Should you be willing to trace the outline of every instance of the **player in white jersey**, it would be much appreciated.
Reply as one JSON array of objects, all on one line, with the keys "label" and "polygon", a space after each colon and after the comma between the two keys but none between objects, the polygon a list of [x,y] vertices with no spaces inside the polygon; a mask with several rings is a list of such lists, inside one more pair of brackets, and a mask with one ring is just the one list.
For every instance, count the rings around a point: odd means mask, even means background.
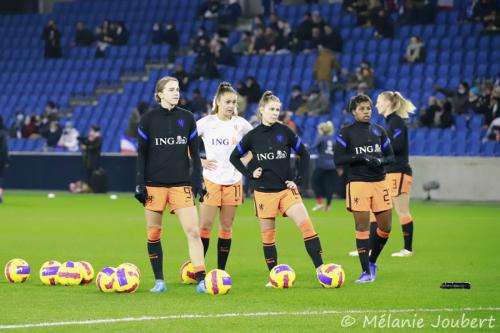
[{"label": "player in white jersey", "polygon": [[204,143],[206,154],[206,159],[202,159],[203,173],[207,193],[203,198],[200,211],[200,234],[206,255],[209,244],[210,234],[218,208],[220,208],[220,224],[217,248],[218,256],[218,268],[224,271],[231,246],[232,232],[232,226],[237,207],[242,204],[243,193],[242,176],[233,166],[229,160],[230,155],[243,136],[251,130],[252,126],[244,118],[237,116],[237,93],[229,83],[223,81],[219,86],[213,101],[213,113],[197,121],[198,133]]}]

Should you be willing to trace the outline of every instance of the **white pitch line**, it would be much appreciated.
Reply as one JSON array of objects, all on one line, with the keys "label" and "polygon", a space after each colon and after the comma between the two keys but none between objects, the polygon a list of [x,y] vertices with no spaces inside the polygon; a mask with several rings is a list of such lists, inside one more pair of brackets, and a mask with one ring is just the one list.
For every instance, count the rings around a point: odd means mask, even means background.
[{"label": "white pitch line", "polygon": [[337,315],[356,314],[379,313],[405,313],[422,312],[426,313],[445,312],[468,312],[491,311],[500,311],[500,307],[480,307],[478,308],[447,308],[427,309],[423,308],[417,309],[400,309],[378,310],[334,310],[312,311],[290,312],[264,312],[242,313],[201,314],[184,314],[164,316],[153,316],[131,317],[91,320],[56,322],[50,322],[29,324],[7,325],[0,325],[0,330],[59,326],[84,325],[89,325],[113,323],[124,322],[147,321],[158,320],[187,319],[196,319],[238,317],[255,317],[278,316],[298,316],[321,315]]}]

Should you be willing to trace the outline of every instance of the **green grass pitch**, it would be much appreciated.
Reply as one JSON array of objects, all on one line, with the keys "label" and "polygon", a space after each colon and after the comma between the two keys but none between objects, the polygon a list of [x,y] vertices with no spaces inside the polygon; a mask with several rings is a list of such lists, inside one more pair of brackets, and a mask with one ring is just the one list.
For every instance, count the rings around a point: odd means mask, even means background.
[{"label": "green grass pitch", "polygon": [[[118,200],[110,200],[108,195],[76,195],[56,193],[56,199],[48,199],[46,192],[6,192],[5,203],[0,206],[0,262],[3,267],[11,258],[23,258],[31,265],[31,278],[24,284],[9,284],[3,276],[0,283],[0,331],[25,332],[222,332],[289,332],[320,331],[381,332],[388,321],[392,326],[413,320],[414,326],[392,330],[401,332],[414,331],[429,332],[500,331],[500,258],[498,251],[500,228],[500,206],[496,204],[413,202],[412,209],[415,225],[414,258],[392,258],[390,254],[402,248],[401,229],[396,217],[391,237],[378,262],[380,267],[376,282],[369,285],[355,285],[354,281],[360,273],[359,260],[348,256],[348,251],[355,249],[353,219],[345,210],[344,201],[335,201],[330,212],[310,213],[322,243],[325,262],[334,262],[343,265],[347,277],[345,285],[339,289],[322,289],[315,278],[315,273],[298,230],[289,219],[278,218],[277,227],[278,262],[291,265],[297,273],[296,287],[288,290],[265,289],[267,270],[263,257],[258,223],[253,213],[252,200],[247,200],[237,213],[233,233],[233,244],[227,268],[233,279],[233,288],[227,296],[215,296],[195,294],[195,287],[179,283],[178,269],[188,257],[186,241],[176,217],[167,214],[163,230],[164,265],[168,290],[165,294],[150,294],[153,278],[146,250],[146,235],[143,208],[127,193],[118,194]],[[135,294],[100,294],[94,284],[73,287],[43,286],[37,276],[41,264],[48,259],[89,261],[97,271],[106,266],[116,266],[124,262],[132,262],[142,270],[141,286]],[[472,290],[440,290],[439,285],[445,281],[470,281]],[[44,327],[8,328],[4,326],[69,321],[75,324]],[[207,269],[216,267],[215,229],[207,257]],[[133,321],[80,323],[89,320],[146,317],[152,318]],[[480,328],[464,327],[470,319],[491,319]],[[430,326],[457,323],[451,319],[462,320],[459,328]],[[349,328],[346,322],[346,316],[355,321]],[[421,320],[425,327],[419,329],[415,320]],[[306,206],[310,209],[314,203],[307,199]]]}]

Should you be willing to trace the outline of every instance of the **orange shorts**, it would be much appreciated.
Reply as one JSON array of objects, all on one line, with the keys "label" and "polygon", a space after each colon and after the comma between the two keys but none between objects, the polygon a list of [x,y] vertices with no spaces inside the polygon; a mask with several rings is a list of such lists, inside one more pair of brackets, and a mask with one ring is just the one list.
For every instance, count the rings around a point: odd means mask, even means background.
[{"label": "orange shorts", "polygon": [[210,206],[238,206],[242,204],[242,180],[236,183],[231,185],[225,185],[217,184],[205,178],[204,180],[206,188],[207,193],[204,197],[203,204]]},{"label": "orange shorts", "polygon": [[411,186],[412,182],[412,176],[402,173],[386,173],[386,181],[388,185],[391,197],[396,197],[403,193],[410,193]]},{"label": "orange shorts", "polygon": [[167,203],[170,205],[170,213],[173,214],[176,209],[183,208],[191,207],[195,205],[195,203],[190,186],[164,187],[159,187],[147,186],[148,198],[144,207],[149,210],[162,212],[165,210]]},{"label": "orange shorts", "polygon": [[286,211],[292,206],[297,203],[302,203],[302,198],[297,190],[286,189],[279,192],[273,192],[271,193],[254,191],[254,205],[255,203],[256,216],[263,219],[270,218],[276,218],[280,211],[285,218],[286,215]]},{"label": "orange shorts", "polygon": [[347,210],[352,211],[371,211],[375,213],[392,209],[392,202],[386,180],[378,182],[367,182],[355,181],[349,182],[346,186],[346,202]]}]

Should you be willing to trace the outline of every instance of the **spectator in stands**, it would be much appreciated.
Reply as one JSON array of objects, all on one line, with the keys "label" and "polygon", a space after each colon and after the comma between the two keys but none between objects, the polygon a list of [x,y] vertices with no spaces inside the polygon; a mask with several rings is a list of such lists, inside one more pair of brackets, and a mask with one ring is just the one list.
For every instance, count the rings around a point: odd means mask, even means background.
[{"label": "spectator in stands", "polygon": [[172,76],[176,78],[179,82],[180,91],[185,92],[188,90],[190,82],[190,75],[184,70],[184,66],[181,64],[176,64],[174,73],[172,73]]},{"label": "spectator in stands", "polygon": [[189,110],[192,112],[191,107],[191,103],[186,97],[182,96],[179,99],[178,106],[184,109]]},{"label": "spectator in stands", "polygon": [[401,22],[404,24],[430,24],[434,22],[437,10],[437,6],[435,1],[416,0],[405,0],[400,7],[399,12],[401,16]]},{"label": "spectator in stands", "polygon": [[293,32],[288,35],[286,43],[286,48],[291,51],[289,52],[295,53],[302,52],[304,49],[304,41],[298,38],[298,36]]},{"label": "spectator in stands", "polygon": [[167,23],[166,28],[164,34],[163,40],[166,44],[170,46],[168,54],[168,63],[172,64],[173,63],[174,63],[176,58],[177,52],[179,48],[179,37],[178,33],[176,29],[176,25],[174,21]]},{"label": "spectator in stands", "polygon": [[159,45],[163,43],[164,33],[162,29],[161,24],[161,23],[157,21],[155,22],[154,23],[151,32],[151,41],[153,45]]},{"label": "spectator in stands", "polygon": [[278,37],[279,37],[278,33],[271,28],[272,27],[267,27],[265,30],[264,34],[265,44],[265,51],[275,53],[278,48]]},{"label": "spectator in stands", "polygon": [[197,33],[195,37],[191,38],[190,42],[192,51],[196,52],[194,53],[199,53],[203,52],[205,48],[208,48],[208,44],[209,38],[204,27],[199,27],[197,31]]},{"label": "spectator in stands", "polygon": [[62,130],[57,120],[52,120],[49,124],[49,129],[43,133],[43,136],[46,140],[46,144],[44,150],[47,151],[55,151],[55,150],[60,139],[62,134]]},{"label": "spectator in stands", "polygon": [[8,135],[6,131],[5,131],[3,118],[0,114],[0,204],[3,203],[3,191],[4,185],[5,169],[8,164],[9,155],[8,154]]},{"label": "spectator in stands", "polygon": [[262,94],[260,85],[259,85],[254,77],[248,76],[245,82],[247,98],[248,103],[258,103]]},{"label": "spectator in stands", "polygon": [[312,26],[313,28],[317,28],[322,32],[324,28],[325,24],[326,25],[320,14],[320,12],[316,10],[317,11],[313,11],[311,17],[312,22]]},{"label": "spectator in stands", "polygon": [[[217,67],[215,56],[206,45],[204,46],[202,45],[206,42],[201,42],[202,47],[195,60],[191,77],[191,79],[206,78],[213,79],[219,77],[219,73]],[[179,82],[180,86],[182,84]]]},{"label": "spectator in stands", "polygon": [[463,81],[458,86],[457,90],[447,89],[438,85],[434,86],[435,90],[445,95],[451,102],[452,108],[452,112],[456,114],[464,114],[467,110],[468,96],[469,90],[469,86],[467,82]]},{"label": "spectator in stands", "polygon": [[222,5],[221,5],[219,0],[205,0],[198,8],[198,16],[202,19],[210,19],[214,18],[218,16],[219,12],[222,8]]},{"label": "spectator in stands", "polygon": [[[72,122],[68,121],[65,125],[58,143],[57,146],[66,151],[70,152],[74,152],[78,151],[79,147],[78,139],[79,135],[79,131],[75,128],[73,126]],[[137,128],[136,131],[137,133]]]},{"label": "spectator in stands", "polygon": [[22,138],[39,138],[40,136],[38,133],[38,127],[36,123],[35,115],[29,115],[24,118],[24,123],[21,129]]},{"label": "spectator in stands", "polygon": [[283,124],[287,126],[289,128],[295,133],[297,134],[297,128],[295,123],[292,119],[293,112],[285,111],[281,113],[280,114],[278,120],[279,121]]},{"label": "spectator in stands", "polygon": [[253,36],[252,43],[252,48],[251,46],[252,53],[263,54],[267,51],[267,42],[266,37],[262,28],[257,28]]},{"label": "spectator in stands", "polygon": [[127,137],[137,139],[138,133],[138,126],[141,118],[143,114],[145,114],[149,108],[149,104],[147,102],[141,101],[142,102],[138,103],[136,107],[134,108],[129,116],[129,121],[128,126],[126,130],[126,133]]},{"label": "spectator in stands", "polygon": [[375,31],[374,36],[378,38],[392,38],[394,34],[394,24],[392,18],[385,12],[386,11],[382,9],[378,11],[378,16],[374,19],[373,24]]},{"label": "spectator in stands", "polygon": [[371,65],[367,62],[362,62],[356,70],[355,78],[354,76],[355,81],[350,84],[355,86],[351,87],[356,89],[358,93],[368,94],[375,89],[375,82],[374,71]]},{"label": "spectator in stands", "polygon": [[482,32],[486,34],[498,34],[500,31],[500,12],[499,10],[495,10],[489,15],[484,17],[483,22],[484,28]]},{"label": "spectator in stands", "polygon": [[236,90],[238,95],[237,100],[237,107],[238,115],[242,116],[246,114],[247,106],[248,102],[247,95],[247,90],[245,82],[241,81],[239,81],[236,86]]},{"label": "spectator in stands", "polygon": [[301,114],[314,116],[321,115],[329,113],[329,101],[328,96],[322,93],[318,86],[314,86],[307,97],[306,102],[302,106],[298,108],[296,114],[301,115]]},{"label": "spectator in stands", "polygon": [[450,128],[453,124],[453,118],[451,108],[451,103],[447,102],[441,104],[439,100],[434,96],[430,96],[428,102],[428,108],[420,111],[420,116],[419,118],[420,122],[423,127],[440,128]]},{"label": "spectator in stands", "polygon": [[316,49],[322,44],[323,40],[322,30],[319,29],[321,28],[315,27],[312,30],[311,38],[309,42],[309,46],[308,49]]},{"label": "spectator in stands", "polygon": [[408,63],[423,63],[425,60],[425,46],[422,40],[419,36],[414,36],[410,38],[410,40],[409,44],[406,50],[406,54],[403,60]]},{"label": "spectator in stands", "polygon": [[252,36],[250,32],[246,31],[241,35],[241,36],[240,40],[233,46],[233,52],[236,54],[247,54],[250,52],[250,48],[252,44]]},{"label": "spectator in stands", "polygon": [[480,88],[479,88],[475,86],[469,90],[468,97],[468,101],[466,105],[466,113],[483,114],[487,110],[483,110],[480,98],[481,94]]},{"label": "spectator in stands", "polygon": [[114,45],[116,45],[123,46],[128,44],[129,33],[124,23],[124,22],[121,21],[116,23],[115,35],[113,41],[114,39]]},{"label": "spectator in stands", "polygon": [[55,102],[51,100],[48,100],[46,104],[44,110],[43,115],[47,117],[52,120],[58,118],[58,113],[59,111],[57,106]]},{"label": "spectator in stands", "polygon": [[77,23],[75,35],[72,46],[79,47],[86,47],[91,46],[94,41],[94,36],[91,31],[91,30],[86,27],[84,23],[80,21],[80,22]]},{"label": "spectator in stands", "polygon": [[24,114],[23,114],[19,111],[15,112],[15,117],[9,130],[9,136],[13,138],[20,138],[22,137],[21,130],[23,126],[24,122]]},{"label": "spectator in stands", "polygon": [[368,9],[369,1],[367,0],[344,0],[343,2],[343,6],[345,10],[349,12],[357,18],[357,26],[363,26],[367,24],[368,22],[369,13]]},{"label": "spectator in stands", "polygon": [[485,114],[485,125],[488,126],[492,123],[495,119],[500,117],[500,110],[499,106],[500,102],[500,86],[497,85],[493,90],[491,97],[489,100],[489,104],[487,106]]},{"label": "spectator in stands", "polygon": [[477,22],[482,22],[484,23],[487,17],[497,10],[497,5],[495,0],[478,0],[480,1],[476,1],[473,7],[473,20]]},{"label": "spectator in stands", "polygon": [[296,86],[293,86],[287,110],[294,112],[296,112],[299,107],[304,103],[304,98],[302,94],[302,88],[298,85],[294,85]]},{"label": "spectator in stands", "polygon": [[200,116],[207,113],[208,103],[206,99],[202,94],[199,89],[194,89],[192,95],[191,106],[190,110],[194,113],[199,115]]},{"label": "spectator in stands", "polygon": [[228,29],[236,26],[238,19],[242,13],[242,9],[240,5],[238,0],[229,0],[229,3],[223,7],[219,14],[218,23],[219,28],[224,27]]},{"label": "spectator in stands", "polygon": [[297,28],[296,34],[298,39],[303,42],[304,41],[309,41],[312,35],[313,24],[310,12],[306,12],[304,15],[303,20],[299,25]]},{"label": "spectator in stands", "polygon": [[58,29],[54,20],[49,20],[46,26],[43,31],[42,38],[45,43],[45,51],[44,55],[46,59],[57,58],[62,58],[62,51],[60,41],[61,37],[61,33]]},{"label": "spectator in stands", "polygon": [[483,139],[484,142],[489,140],[490,141],[500,142],[500,117],[496,117],[498,118],[494,119],[488,128],[484,140]]},{"label": "spectator in stands", "polygon": [[329,96],[332,79],[334,70],[340,72],[341,68],[339,63],[336,58],[335,54],[330,50],[321,46],[318,47],[319,52],[314,65],[313,74],[316,81],[319,87],[323,93]]},{"label": "spectator in stands", "polygon": [[100,164],[100,159],[102,144],[102,138],[99,126],[95,125],[90,125],[90,128],[87,137],[79,137],[80,147],[82,154],[83,161],[85,172],[85,179],[86,183],[90,184],[91,177],[93,172],[99,168]]},{"label": "spectator in stands", "polygon": [[323,28],[323,35],[321,44],[326,48],[330,49],[334,52],[342,52],[343,42],[342,36],[338,30],[330,26],[325,24]]},{"label": "spectator in stands", "polygon": [[231,49],[227,46],[225,42],[221,40],[220,39],[217,43],[217,47],[215,49],[215,56],[217,64],[222,65],[231,66],[235,66],[236,64],[235,58],[233,53]]},{"label": "spectator in stands", "polygon": [[107,40],[108,40],[101,27],[97,26],[95,29],[95,38],[96,44],[95,42],[96,47],[95,58],[104,58],[105,56],[105,51],[108,47],[110,45]]}]

